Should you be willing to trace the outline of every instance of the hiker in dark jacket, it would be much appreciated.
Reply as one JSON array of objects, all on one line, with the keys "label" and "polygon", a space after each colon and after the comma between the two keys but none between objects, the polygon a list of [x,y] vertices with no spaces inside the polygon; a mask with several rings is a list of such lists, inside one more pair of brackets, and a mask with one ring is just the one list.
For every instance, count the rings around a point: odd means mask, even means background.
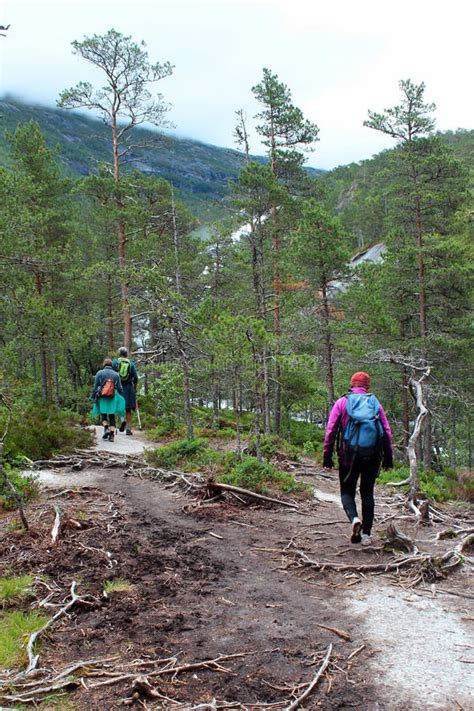
[{"label": "hiker in dark jacket", "polygon": [[[92,413],[94,417],[100,416],[104,429],[102,439],[114,442],[116,422],[116,416],[124,417],[125,411],[125,401],[123,397],[123,390],[121,381],[119,375],[114,369],[110,357],[103,360],[103,367],[96,374],[92,394],[92,398],[94,402]],[[113,393],[109,392],[113,389]]]},{"label": "hiker in dark jacket", "polygon": [[[371,533],[374,516],[374,488],[381,464],[385,470],[393,467],[393,462],[391,429],[383,408],[375,397],[369,393],[371,378],[366,372],[356,372],[351,379],[351,387],[349,393],[336,401],[330,413],[325,437],[323,453],[323,466],[329,469],[333,468],[333,449],[338,438],[338,454],[340,489],[342,505],[352,526],[351,543],[371,544]],[[348,435],[348,429],[351,419],[348,413],[348,399],[351,394],[362,396],[359,400],[363,403],[365,396],[370,397],[375,409],[374,428],[381,430],[375,446],[367,449],[359,448],[356,435],[355,446],[351,447],[344,438],[344,434]],[[357,483],[359,478],[362,507],[362,522],[358,515],[355,499]],[[357,398],[352,398],[352,403],[356,402]]]},{"label": "hiker in dark jacket", "polygon": [[120,377],[124,395],[126,412],[125,417],[119,428],[122,433],[125,429],[126,435],[132,435],[131,423],[132,411],[136,411],[136,389],[138,381],[138,376],[134,362],[128,358],[128,352],[126,347],[120,347],[118,353],[118,358],[114,359],[113,365]]}]

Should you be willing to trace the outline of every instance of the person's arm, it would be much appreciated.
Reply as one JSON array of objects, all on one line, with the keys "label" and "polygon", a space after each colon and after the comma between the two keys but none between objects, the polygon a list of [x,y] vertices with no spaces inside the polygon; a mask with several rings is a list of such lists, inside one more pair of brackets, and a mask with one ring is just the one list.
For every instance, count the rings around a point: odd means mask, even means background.
[{"label": "person's arm", "polygon": [[342,414],[345,401],[345,398],[340,398],[334,405],[330,414],[326,430],[323,451],[323,465],[328,468],[332,468],[334,466],[333,461],[333,454],[334,446],[337,436],[338,430],[340,426],[342,418]]},{"label": "person's arm", "polygon": [[116,388],[119,393],[119,394],[123,396],[123,388],[120,376],[118,373],[115,373],[115,382]]},{"label": "person's arm", "polygon": [[384,431],[383,444],[383,452],[382,467],[385,469],[391,469],[393,466],[393,450],[392,443],[393,437],[389,423],[382,405],[380,405],[379,416]]},{"label": "person's arm", "polygon": [[133,382],[135,388],[136,388],[138,381],[138,376],[135,364],[132,360],[131,362],[131,368],[130,366],[132,382]]},{"label": "person's arm", "polygon": [[92,390],[91,399],[94,400],[97,398],[97,395],[100,384],[100,380],[99,375],[100,371],[98,372],[97,372],[95,376],[93,388]]}]

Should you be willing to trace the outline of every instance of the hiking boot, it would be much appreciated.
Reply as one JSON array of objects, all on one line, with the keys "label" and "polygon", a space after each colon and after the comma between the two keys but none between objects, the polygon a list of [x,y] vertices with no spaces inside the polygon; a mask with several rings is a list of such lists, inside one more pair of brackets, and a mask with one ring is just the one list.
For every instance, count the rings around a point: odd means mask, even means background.
[{"label": "hiking boot", "polygon": [[108,439],[110,442],[114,442],[115,434],[114,432],[110,432],[108,438]]},{"label": "hiking boot", "polygon": [[372,545],[373,542],[371,536],[368,534],[362,533],[361,538],[361,545],[364,546],[368,546]]},{"label": "hiking boot", "polygon": [[121,424],[119,428],[119,432],[123,433],[125,431],[126,425],[126,421],[124,420]]},{"label": "hiking boot", "polygon": [[362,522],[358,517],[354,517],[352,521],[352,534],[350,539],[351,543],[361,543],[361,534]]},{"label": "hiking boot", "polygon": [[126,431],[126,435],[133,435],[133,433],[131,429],[129,428],[127,428]]},{"label": "hiking boot", "polygon": [[109,438],[109,428],[108,426],[104,426],[104,432],[101,439],[106,440]]}]

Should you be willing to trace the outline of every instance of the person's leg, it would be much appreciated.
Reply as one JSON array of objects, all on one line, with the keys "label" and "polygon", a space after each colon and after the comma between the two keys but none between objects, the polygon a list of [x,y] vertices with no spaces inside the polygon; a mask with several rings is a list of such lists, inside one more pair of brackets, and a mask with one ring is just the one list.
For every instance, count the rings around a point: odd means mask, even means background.
[{"label": "person's leg", "polygon": [[370,460],[362,467],[360,483],[360,491],[362,506],[363,534],[370,537],[374,518],[375,501],[374,500],[374,488],[376,479],[379,469],[379,460]]},{"label": "person's leg", "polygon": [[111,414],[107,417],[109,417],[109,423],[110,427],[109,434],[109,441],[114,441],[115,436],[115,432],[116,422],[115,414]]},{"label": "person's leg", "polygon": [[104,428],[102,439],[106,440],[109,436],[109,423],[107,414],[103,413],[101,415],[102,424]]},{"label": "person's leg", "polygon": [[131,413],[131,409],[126,409],[126,434],[129,435],[134,434],[132,433],[131,424],[131,419],[132,415]]},{"label": "person's leg", "polygon": [[132,434],[131,424],[132,412],[135,406],[135,395],[132,381],[127,383],[123,384],[123,396],[125,400],[126,415],[125,416],[125,429],[127,436]]},{"label": "person's leg", "polygon": [[340,465],[339,469],[340,489],[342,505],[347,516],[352,525],[352,530],[351,543],[357,543],[362,539],[360,538],[361,522],[358,516],[355,498],[356,494],[356,488],[359,475],[359,471],[354,462],[353,467]]}]

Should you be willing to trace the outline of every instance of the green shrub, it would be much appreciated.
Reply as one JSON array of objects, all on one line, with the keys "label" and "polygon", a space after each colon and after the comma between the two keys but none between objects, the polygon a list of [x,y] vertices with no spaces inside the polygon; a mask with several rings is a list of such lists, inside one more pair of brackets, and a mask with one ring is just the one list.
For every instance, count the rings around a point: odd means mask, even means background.
[{"label": "green shrub", "polygon": [[[6,464],[5,468],[8,478],[13,484],[16,490],[24,503],[26,503],[38,497],[39,493],[38,477],[33,474],[24,474]],[[1,478],[0,480],[0,507],[6,510],[12,510],[16,508],[16,501],[10,489]]]},{"label": "green shrub", "polygon": [[[260,439],[261,451],[266,460],[270,460],[274,456],[278,454],[282,454],[295,461],[299,460],[300,450],[294,445],[281,438],[276,435],[262,435]],[[255,456],[256,454],[256,440],[254,435],[249,441],[248,451],[250,455]]]},{"label": "green shrub", "polygon": [[148,459],[158,466],[165,468],[171,468],[182,462],[194,457],[199,451],[207,447],[207,440],[200,438],[193,438],[174,442],[152,451],[147,454]]},{"label": "green shrub", "polygon": [[209,427],[201,427],[196,430],[197,437],[201,438],[205,438],[207,439],[216,436],[217,431]]},{"label": "green shrub", "polygon": [[[461,473],[459,474],[453,469],[448,468],[441,473],[428,470],[420,470],[419,475],[420,489],[427,497],[439,502],[443,502],[451,500],[463,500],[472,501],[474,497],[474,479],[470,476],[466,476]],[[383,484],[393,481],[393,482],[402,481],[408,478],[410,473],[408,466],[398,466],[393,470],[385,471],[381,471],[378,481]]]},{"label": "green shrub", "polygon": [[[267,435],[263,434],[260,438],[260,446],[262,455],[268,460],[275,454],[277,453],[279,440],[278,436],[274,435]],[[249,438],[248,448],[248,452],[252,457],[256,456],[256,439],[254,435]]]},{"label": "green shrub", "polygon": [[305,456],[314,456],[316,452],[316,446],[314,442],[310,440],[303,442],[303,452]]},{"label": "green shrub", "polygon": [[306,485],[297,482],[294,476],[285,472],[281,472],[275,467],[267,462],[260,462],[254,457],[250,456],[246,456],[227,473],[220,476],[219,481],[227,484],[244,488],[260,493],[264,493],[269,488],[277,488],[286,493],[307,490]]},{"label": "green shrub", "polygon": [[291,419],[289,425],[289,439],[291,443],[297,446],[303,446],[307,442],[312,442],[314,445],[315,451],[319,451],[322,447],[324,440],[325,429],[312,423]]},{"label": "green shrub", "polygon": [[178,422],[175,418],[169,417],[171,418],[163,418],[159,420],[155,427],[148,429],[146,433],[149,439],[153,441],[158,441],[164,437],[181,437],[185,434],[185,429],[184,425],[178,423]]},{"label": "green shrub", "polygon": [[215,436],[219,439],[231,439],[236,438],[237,434],[236,430],[231,427],[225,427],[223,428],[218,430],[215,434]]},{"label": "green shrub", "polygon": [[14,411],[14,415],[4,447],[4,455],[9,462],[20,456],[25,456],[32,460],[50,458],[54,453],[71,451],[77,448],[82,448],[91,445],[93,441],[93,435],[91,431],[83,429],[77,426],[78,417],[69,411],[63,411],[53,406],[49,406],[41,403],[22,411]]}]

